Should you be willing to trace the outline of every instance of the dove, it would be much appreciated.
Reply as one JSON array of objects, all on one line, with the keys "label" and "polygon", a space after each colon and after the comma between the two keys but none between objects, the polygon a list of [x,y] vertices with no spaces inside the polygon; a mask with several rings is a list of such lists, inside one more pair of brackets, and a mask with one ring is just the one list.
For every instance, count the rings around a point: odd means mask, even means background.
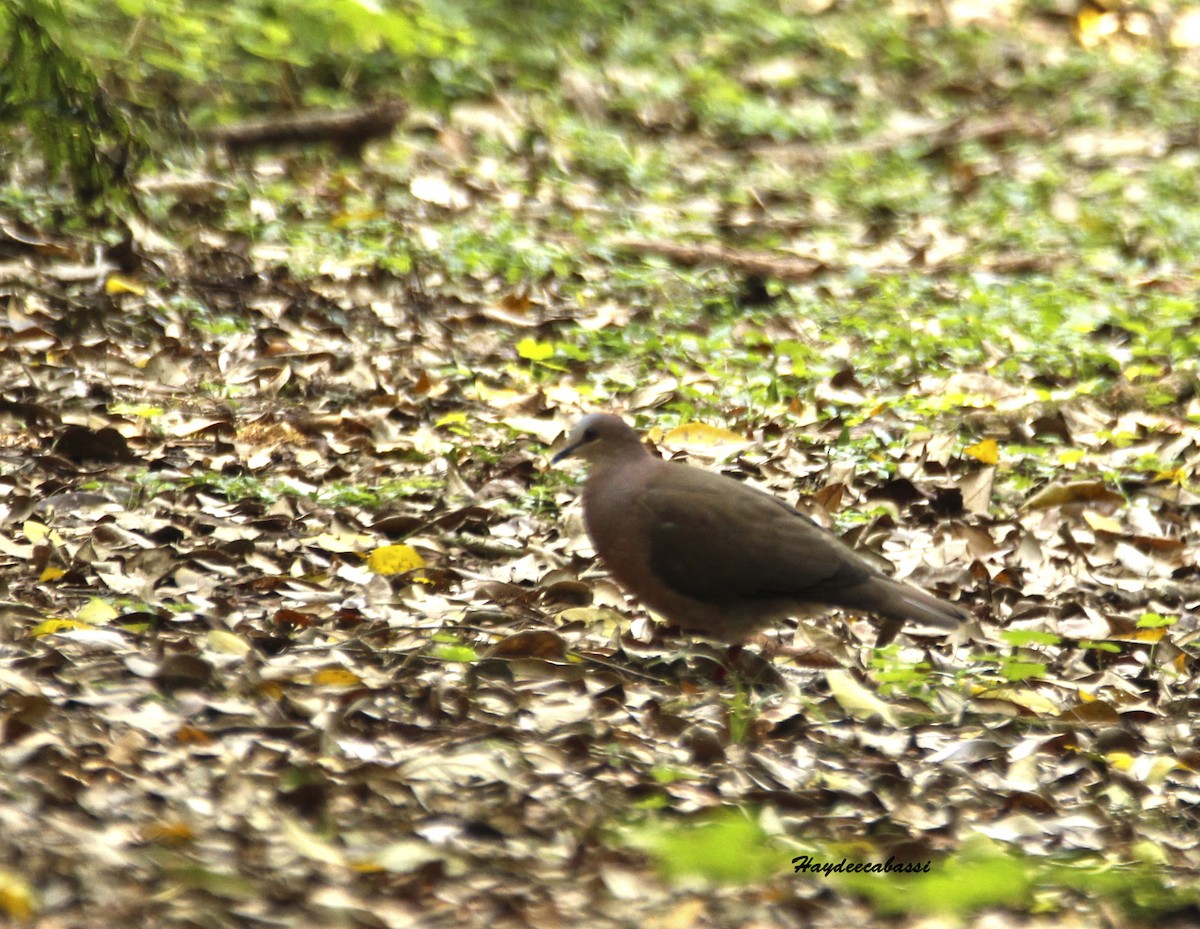
[{"label": "dove", "polygon": [[570,456],[584,460],[589,468],[583,491],[584,520],[590,540],[615,580],[646,606],[685,631],[728,642],[739,643],[788,616],[811,614],[815,608],[836,608],[873,614],[888,621],[884,628],[906,622],[950,632],[972,618],[966,609],[885,575],[846,544],[786,502],[725,475],[661,459],[646,448],[635,431],[618,416],[594,413],[579,419],[552,460],[555,464]]}]

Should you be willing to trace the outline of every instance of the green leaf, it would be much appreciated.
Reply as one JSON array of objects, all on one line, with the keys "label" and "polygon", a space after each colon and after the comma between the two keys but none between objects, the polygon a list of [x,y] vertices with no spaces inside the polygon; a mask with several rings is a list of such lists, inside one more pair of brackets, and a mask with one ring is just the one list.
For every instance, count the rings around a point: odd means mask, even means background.
[{"label": "green leaf", "polygon": [[908,913],[939,914],[966,914],[985,908],[1005,906],[1018,907],[1031,898],[1032,882],[1028,868],[1022,860],[983,840],[966,846],[957,855],[933,866],[930,873],[912,876],[887,874],[849,874],[837,876],[838,886],[871,899],[877,912],[884,915],[896,915]]},{"label": "green leaf", "polygon": [[657,818],[623,830],[622,837],[625,843],[647,852],[656,862],[665,879],[676,881],[698,878],[718,884],[748,884],[757,882],[785,870],[788,858],[783,850],[774,848],[758,823],[740,811],[728,809],[716,813],[687,820]]},{"label": "green leaf", "polygon": [[1010,630],[1002,633],[1003,640],[1014,646],[1045,645],[1056,645],[1061,643],[1061,637],[1054,633],[1032,630]]},{"label": "green leaf", "polygon": [[1137,628],[1159,628],[1168,627],[1178,622],[1179,617],[1173,616],[1165,616],[1154,613],[1148,612],[1142,614],[1137,623]]}]

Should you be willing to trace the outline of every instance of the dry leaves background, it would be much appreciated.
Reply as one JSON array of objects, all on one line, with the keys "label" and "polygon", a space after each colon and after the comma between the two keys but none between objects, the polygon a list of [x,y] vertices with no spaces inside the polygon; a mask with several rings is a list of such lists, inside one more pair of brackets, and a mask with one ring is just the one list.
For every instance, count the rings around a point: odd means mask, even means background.
[{"label": "dry leaves background", "polygon": [[[989,288],[1020,294],[1029,274],[1080,272],[1093,258],[948,225],[936,212],[848,219],[782,174],[915,147],[934,185],[965,199],[993,173],[1027,169],[1044,143],[1074,166],[1050,204],[1069,221],[1105,170],[1140,179],[1171,154],[1167,129],[1146,124],[1128,146],[1117,129],[1064,128],[1017,107],[1000,118],[900,120],[849,145],[745,144],[684,128],[666,99],[620,117],[640,157],[677,163],[670,196],[606,177],[598,156],[539,133],[536,106],[517,93],[457,109],[431,133],[416,119],[359,167],[297,154],[148,182],[159,211],[126,251],[6,220],[0,334],[0,912],[43,925],[448,925],[837,926],[898,914],[899,924],[1189,924],[1195,920],[1200,753],[1194,744],[1198,418],[1195,364],[1165,350],[1150,371],[1132,349],[1156,326],[1093,325],[1088,337],[1113,363],[1109,383],[1086,388],[1017,323],[992,326],[974,343],[919,300],[895,309],[916,335],[908,346],[841,307],[891,299],[873,281],[908,275],[933,282],[929,302],[957,305]],[[592,567],[571,481],[547,470],[547,446],[578,411],[618,408],[648,427],[661,448],[757,481],[890,558],[901,574],[963,597],[981,620],[974,642],[910,638],[881,653],[859,617],[828,618],[779,631],[801,658],[736,657],[658,628]],[[858,883],[793,875],[790,859],[804,852],[830,860],[939,862],[950,884]],[[1197,268],[1164,262],[1105,270],[1128,293],[1170,293],[1189,306]],[[602,112],[644,74],[569,74],[564,94],[582,113]],[[754,195],[735,208],[706,191],[710,176],[745,177]],[[785,86],[786,61],[742,79]],[[691,236],[723,236],[752,245],[683,246]],[[987,284],[972,291],[960,275],[983,271]],[[707,307],[714,290],[739,313]]]}]

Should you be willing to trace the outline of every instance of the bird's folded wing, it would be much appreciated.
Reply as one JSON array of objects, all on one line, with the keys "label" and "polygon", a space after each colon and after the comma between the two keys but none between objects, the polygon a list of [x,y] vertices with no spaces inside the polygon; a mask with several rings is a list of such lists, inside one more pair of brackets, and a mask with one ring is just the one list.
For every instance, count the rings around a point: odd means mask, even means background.
[{"label": "bird's folded wing", "polygon": [[653,482],[636,500],[636,519],[649,539],[650,569],[657,578],[677,593],[707,601],[771,598],[822,599],[829,592],[856,585],[874,574],[853,552],[798,511],[771,496],[707,472],[671,468],[663,473],[671,479]]}]

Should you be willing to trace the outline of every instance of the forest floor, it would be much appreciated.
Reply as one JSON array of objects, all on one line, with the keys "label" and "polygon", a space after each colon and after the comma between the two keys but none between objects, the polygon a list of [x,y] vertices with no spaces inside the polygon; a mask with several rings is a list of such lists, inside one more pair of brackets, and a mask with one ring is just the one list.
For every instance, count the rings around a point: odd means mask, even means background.
[{"label": "forest floor", "polygon": [[[61,229],[50,193],[9,178],[0,239],[0,916],[46,927],[154,926],[489,927],[1195,926],[1200,918],[1200,746],[1196,746],[1200,420],[1198,64],[1182,27],[1169,48],[1137,21],[1075,17],[1002,4],[1005,15],[805,3],[786,13],[743,2],[699,36],[671,19],[633,21],[591,57],[569,61],[553,89],[508,88],[439,114],[415,111],[359,161],[305,148],[228,161],[218,150],[141,180],[143,211],[126,246]],[[576,416],[595,409],[622,413],[663,451],[768,488],[975,614],[977,629],[951,639],[906,633],[880,649],[868,618],[837,613],[784,624],[740,655],[667,629],[609,581],[581,529],[578,467],[549,465],[551,445]]]}]

